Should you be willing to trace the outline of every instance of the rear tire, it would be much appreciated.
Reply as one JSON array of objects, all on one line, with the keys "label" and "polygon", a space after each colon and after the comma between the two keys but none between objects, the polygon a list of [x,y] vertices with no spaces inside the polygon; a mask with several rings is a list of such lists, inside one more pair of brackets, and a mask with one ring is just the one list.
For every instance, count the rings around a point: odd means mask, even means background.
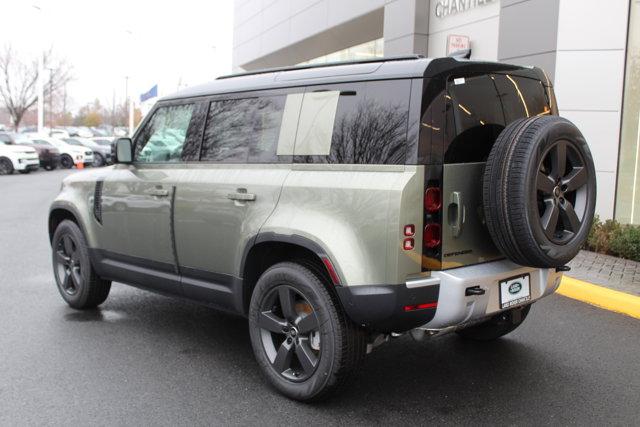
[{"label": "rear tire", "polygon": [[65,169],[71,169],[74,165],[73,159],[69,155],[65,154],[63,154],[60,158],[60,166]]},{"label": "rear tire", "polygon": [[68,220],[63,220],[56,229],[52,241],[52,256],[54,275],[59,292],[68,305],[77,309],[87,309],[96,307],[105,301],[110,291],[111,282],[100,278],[96,273],[91,264],[86,241],[81,230],[75,222]]},{"label": "rear tire", "polygon": [[506,311],[502,312],[488,320],[482,323],[457,331],[455,332],[462,338],[480,341],[488,341],[497,339],[513,331],[523,323],[529,312],[532,304],[523,307],[519,307]]},{"label": "rear tire", "polygon": [[342,310],[336,296],[331,293],[321,277],[306,267],[292,262],[283,262],[270,267],[259,279],[253,292],[249,312],[249,326],[252,345],[257,362],[271,385],[281,393],[290,398],[301,401],[314,401],[322,399],[347,382],[350,377],[356,373],[364,358],[366,351],[365,333],[348,319]]}]

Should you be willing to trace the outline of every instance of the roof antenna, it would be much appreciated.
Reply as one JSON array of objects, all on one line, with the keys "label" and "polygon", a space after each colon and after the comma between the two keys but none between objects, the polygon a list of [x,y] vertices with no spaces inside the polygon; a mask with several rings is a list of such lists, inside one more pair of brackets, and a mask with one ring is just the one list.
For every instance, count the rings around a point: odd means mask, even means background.
[{"label": "roof antenna", "polygon": [[471,54],[471,50],[472,49],[469,48],[465,49],[457,50],[449,54],[448,57],[450,57],[458,59],[470,59]]}]

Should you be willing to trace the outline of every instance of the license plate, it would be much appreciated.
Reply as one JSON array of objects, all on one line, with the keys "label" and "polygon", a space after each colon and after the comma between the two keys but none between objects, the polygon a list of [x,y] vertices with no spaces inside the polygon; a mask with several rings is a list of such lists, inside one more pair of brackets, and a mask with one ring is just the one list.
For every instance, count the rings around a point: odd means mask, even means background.
[{"label": "license plate", "polygon": [[530,279],[529,274],[519,276],[510,278],[499,282],[500,288],[500,308],[503,309],[515,306],[523,303],[531,299],[530,286]]}]

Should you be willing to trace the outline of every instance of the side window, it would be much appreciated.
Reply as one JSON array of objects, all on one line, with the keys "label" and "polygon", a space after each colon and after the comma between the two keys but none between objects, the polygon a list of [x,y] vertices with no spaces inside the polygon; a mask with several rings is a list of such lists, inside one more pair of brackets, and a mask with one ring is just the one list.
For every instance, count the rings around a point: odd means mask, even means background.
[{"label": "side window", "polygon": [[201,160],[218,162],[239,163],[273,163],[278,161],[277,151],[281,125],[286,100],[286,96],[271,96],[213,101],[210,104],[202,147]]},{"label": "side window", "polygon": [[408,79],[398,81],[376,81],[364,83],[344,84],[309,90],[304,94],[295,145],[294,160],[299,163],[375,164],[403,164],[406,155],[407,130],[411,83]]},{"label": "side window", "polygon": [[157,109],[149,121],[136,141],[135,148],[135,155],[134,160],[141,163],[162,162],[176,162],[181,161],[183,148],[186,139],[194,108],[194,104],[187,104],[183,105],[164,106]]},{"label": "side window", "polygon": [[480,162],[486,160],[497,137],[505,126],[504,116],[501,102],[492,77],[488,75],[478,75],[480,76],[460,77],[451,79],[448,84],[448,93],[446,109],[446,124],[448,128],[445,134],[444,151],[444,163],[455,163]]},{"label": "side window", "polygon": [[551,112],[545,89],[541,81],[536,79],[518,76],[495,74],[494,79],[495,83],[502,101],[505,116],[505,120],[507,124],[519,118],[550,114]]}]

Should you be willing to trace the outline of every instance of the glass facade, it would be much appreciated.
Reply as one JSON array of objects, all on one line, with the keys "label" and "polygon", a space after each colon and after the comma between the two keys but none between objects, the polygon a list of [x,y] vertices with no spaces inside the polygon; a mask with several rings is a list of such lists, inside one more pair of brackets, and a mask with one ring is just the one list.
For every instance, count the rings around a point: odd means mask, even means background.
[{"label": "glass facade", "polygon": [[[621,138],[618,169],[618,178],[616,199],[615,216],[618,221],[625,223],[640,224],[640,30],[640,0],[631,0],[630,8],[624,93],[622,115]],[[607,189],[600,187],[598,191],[607,191]]]},{"label": "glass facade", "polygon": [[313,64],[318,64],[332,62],[355,60],[368,59],[382,57],[384,53],[384,42],[382,37],[381,39],[374,40],[325,55],[301,63],[298,65]]}]

